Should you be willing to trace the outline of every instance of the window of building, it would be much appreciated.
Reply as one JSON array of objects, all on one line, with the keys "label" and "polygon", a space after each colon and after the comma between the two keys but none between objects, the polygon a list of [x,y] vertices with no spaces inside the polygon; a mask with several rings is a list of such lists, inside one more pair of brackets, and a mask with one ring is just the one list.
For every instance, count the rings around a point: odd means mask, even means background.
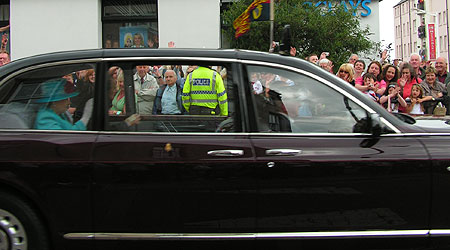
[{"label": "window of building", "polygon": [[439,18],[438,21],[439,19],[439,26],[442,25],[442,13],[440,13],[438,14]]},{"label": "window of building", "polygon": [[443,11],[443,17],[442,24],[446,24],[447,16],[446,15],[446,11]]},{"label": "window of building", "polygon": [[417,24],[416,20],[413,20],[413,32],[414,34],[417,33]]},{"label": "window of building", "polygon": [[410,27],[409,22],[407,22],[406,26],[406,30],[408,37],[410,34]]},{"label": "window of building", "polygon": [[103,44],[103,48],[159,48],[157,0],[125,0],[121,1],[117,0],[103,0],[102,5]]},{"label": "window of building", "polygon": [[403,28],[402,33],[405,34],[406,34],[405,29],[406,31],[405,27],[405,23],[403,23]]},{"label": "window of building", "polygon": [[448,51],[448,44],[447,35],[445,35],[443,41],[444,39],[443,44],[444,42],[443,51]]},{"label": "window of building", "polygon": [[440,52],[444,51],[443,50],[443,39],[441,35],[439,38],[439,42]]},{"label": "window of building", "polygon": [[413,52],[417,52],[417,42],[414,42]]}]

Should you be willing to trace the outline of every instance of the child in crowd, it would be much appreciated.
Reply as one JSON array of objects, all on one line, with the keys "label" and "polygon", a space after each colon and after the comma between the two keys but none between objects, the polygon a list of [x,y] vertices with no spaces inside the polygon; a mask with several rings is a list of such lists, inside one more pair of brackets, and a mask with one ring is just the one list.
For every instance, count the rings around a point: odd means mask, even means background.
[{"label": "child in crowd", "polygon": [[381,104],[390,112],[394,113],[398,113],[398,109],[399,105],[405,108],[407,107],[407,103],[406,102],[403,98],[400,93],[400,87],[395,84],[390,84],[384,94],[380,99],[380,104]]},{"label": "child in crowd", "polygon": [[408,104],[406,109],[407,113],[411,114],[416,115],[424,114],[423,99],[423,91],[422,87],[418,84],[414,84],[411,89],[411,93],[409,97],[406,100],[406,101],[410,100],[410,103]]},{"label": "child in crowd", "polygon": [[364,86],[368,86],[368,87],[367,91],[363,91],[363,93],[367,95],[372,99],[377,102],[379,101],[379,98],[375,91],[377,89],[376,82],[376,78],[374,74],[370,73],[366,73],[363,77],[363,82]]}]

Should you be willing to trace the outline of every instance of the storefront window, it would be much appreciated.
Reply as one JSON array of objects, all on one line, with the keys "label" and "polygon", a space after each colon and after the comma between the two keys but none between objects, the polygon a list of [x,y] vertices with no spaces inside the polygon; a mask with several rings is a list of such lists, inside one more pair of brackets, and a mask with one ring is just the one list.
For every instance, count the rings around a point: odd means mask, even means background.
[{"label": "storefront window", "polygon": [[103,0],[103,13],[102,17],[103,25],[103,48],[159,48],[158,29],[157,0]]}]

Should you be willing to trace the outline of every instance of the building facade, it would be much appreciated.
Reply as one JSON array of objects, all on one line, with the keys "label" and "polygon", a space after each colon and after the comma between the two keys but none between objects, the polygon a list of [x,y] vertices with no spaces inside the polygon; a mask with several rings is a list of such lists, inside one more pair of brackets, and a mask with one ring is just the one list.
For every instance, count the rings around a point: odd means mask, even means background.
[{"label": "building facade", "polygon": [[[6,0],[0,0],[0,27],[10,23],[8,50],[13,60],[43,53],[70,50],[125,47],[156,47],[165,48],[169,47],[186,48],[222,48],[220,12],[223,6],[238,0],[173,0],[169,1],[155,0],[51,0],[44,1],[26,0],[15,1]],[[312,4],[322,8],[327,8],[337,4],[342,4],[360,18],[362,28],[369,27],[372,41],[380,42],[379,16],[379,0],[363,0],[359,1],[347,0],[318,1],[311,0]],[[6,12],[2,17],[2,9]]]},{"label": "building facade", "polygon": [[435,61],[437,57],[445,57],[448,62],[449,54],[449,30],[448,21],[449,19],[448,8],[450,0],[402,0],[394,6],[395,45],[395,57],[404,61],[409,61],[410,55],[414,53],[420,54],[423,60]]}]

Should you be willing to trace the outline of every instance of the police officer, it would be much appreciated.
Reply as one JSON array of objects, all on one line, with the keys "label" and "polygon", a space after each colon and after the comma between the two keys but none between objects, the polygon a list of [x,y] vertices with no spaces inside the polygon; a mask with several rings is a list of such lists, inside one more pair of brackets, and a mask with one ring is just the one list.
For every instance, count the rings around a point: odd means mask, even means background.
[{"label": "police officer", "polygon": [[219,114],[223,116],[228,116],[228,109],[227,96],[223,81],[219,73],[207,67],[200,66],[190,73],[185,82],[182,95],[182,102],[185,109],[192,115],[212,115]]}]

